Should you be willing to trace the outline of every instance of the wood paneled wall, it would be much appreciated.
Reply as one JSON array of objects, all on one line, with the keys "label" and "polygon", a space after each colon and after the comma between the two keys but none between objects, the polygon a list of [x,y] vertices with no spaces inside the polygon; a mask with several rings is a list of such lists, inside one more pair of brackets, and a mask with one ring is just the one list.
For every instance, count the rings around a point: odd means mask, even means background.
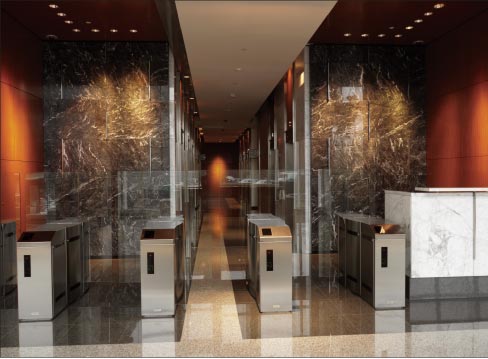
[{"label": "wood paneled wall", "polygon": [[43,143],[44,139],[43,128],[42,71],[42,43],[37,37],[11,17],[6,12],[2,11],[1,45],[1,132],[1,199],[0,214],[2,220],[19,219],[17,234],[26,229],[26,214],[30,212],[29,190],[26,184],[26,177],[31,173],[43,171]]},{"label": "wood paneled wall", "polygon": [[488,187],[488,25],[488,10],[430,44],[427,49],[427,116],[428,120],[427,139],[427,185],[434,187]]}]

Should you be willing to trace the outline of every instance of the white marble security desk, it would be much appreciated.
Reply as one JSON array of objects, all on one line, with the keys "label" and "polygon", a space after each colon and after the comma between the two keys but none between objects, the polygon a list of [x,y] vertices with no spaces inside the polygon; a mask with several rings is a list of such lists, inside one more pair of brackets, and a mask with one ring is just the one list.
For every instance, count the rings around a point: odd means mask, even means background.
[{"label": "white marble security desk", "polygon": [[420,298],[471,297],[488,296],[488,188],[416,188],[417,192],[385,191],[385,220],[406,225],[406,274],[410,279],[411,299]]}]

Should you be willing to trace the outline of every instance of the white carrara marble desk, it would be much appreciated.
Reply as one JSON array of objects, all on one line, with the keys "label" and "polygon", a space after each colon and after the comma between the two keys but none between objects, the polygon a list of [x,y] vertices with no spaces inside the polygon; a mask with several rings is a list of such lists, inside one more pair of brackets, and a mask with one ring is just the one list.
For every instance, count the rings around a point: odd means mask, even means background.
[{"label": "white carrara marble desk", "polygon": [[[414,293],[429,291],[433,294],[426,297],[474,297],[488,295],[488,276],[488,261],[488,188],[416,188],[416,192],[385,191],[385,220],[406,226],[406,273],[410,280],[410,285],[420,283],[424,289],[413,286]],[[430,281],[414,281],[417,279],[429,279]],[[427,286],[438,286],[434,289],[428,289]],[[450,295],[443,296],[443,292]],[[422,294],[418,298],[425,298]]]}]

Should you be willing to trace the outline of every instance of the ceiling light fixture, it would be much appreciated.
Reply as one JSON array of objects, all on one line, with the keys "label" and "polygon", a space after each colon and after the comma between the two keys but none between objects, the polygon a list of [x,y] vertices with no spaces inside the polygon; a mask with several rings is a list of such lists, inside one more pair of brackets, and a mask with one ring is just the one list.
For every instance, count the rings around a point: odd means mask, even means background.
[{"label": "ceiling light fixture", "polygon": [[425,42],[422,40],[417,40],[412,43],[414,44],[422,44]]},{"label": "ceiling light fixture", "polygon": [[72,24],[75,23],[71,20],[65,20],[64,22],[67,24]]},{"label": "ceiling light fixture", "polygon": [[189,75],[185,75],[183,76],[185,79],[189,79],[191,77]]},{"label": "ceiling light fixture", "polygon": [[365,38],[369,36],[370,35],[366,33],[362,33],[364,34],[361,34],[361,37]]},{"label": "ceiling light fixture", "polygon": [[132,33],[136,33],[139,31],[136,29],[130,29],[129,31]]},{"label": "ceiling light fixture", "polygon": [[89,25],[93,22],[90,21],[85,21],[85,24]]},{"label": "ceiling light fixture", "polygon": [[377,35],[379,36],[377,37],[382,38],[386,36],[387,35],[383,33]]},{"label": "ceiling light fixture", "polygon": [[57,9],[59,6],[56,4],[49,4],[48,6],[53,9]]},{"label": "ceiling light fixture", "polygon": [[94,29],[91,29],[91,32],[97,33],[101,31],[100,30],[96,28],[92,28]]},{"label": "ceiling light fixture", "polygon": [[82,31],[81,30],[77,28],[75,28],[71,31],[78,33]]},{"label": "ceiling light fixture", "polygon": [[422,19],[418,18],[420,19],[415,19],[414,22],[417,23],[422,23],[423,21],[423,19]]},{"label": "ceiling light fixture", "polygon": [[401,38],[402,36],[402,34],[395,34],[395,36],[394,34],[395,38]]},{"label": "ceiling light fixture", "polygon": [[406,26],[405,29],[408,30],[412,30],[414,27],[410,25],[408,26]]},{"label": "ceiling light fixture", "polygon": [[353,35],[350,33],[344,33],[344,37],[349,37]]},{"label": "ceiling light fixture", "polygon": [[192,100],[196,99],[193,97],[188,98],[191,100]]},{"label": "ceiling light fixture", "polygon": [[195,110],[194,115],[198,115],[198,112],[196,111]]},{"label": "ceiling light fixture", "polygon": [[389,29],[392,30],[396,28],[394,26],[390,26]]},{"label": "ceiling light fixture", "polygon": [[56,35],[52,34],[48,34],[47,36],[46,34],[46,39],[51,40],[57,40],[58,38]]},{"label": "ceiling light fixture", "polygon": [[434,5],[435,10],[436,9],[440,9],[444,7],[446,5],[443,3],[438,3]]},{"label": "ceiling light fixture", "polygon": [[429,16],[433,15],[433,12],[426,12],[425,11],[424,16]]},{"label": "ceiling light fixture", "polygon": [[61,17],[65,17],[66,15],[66,13],[60,12],[58,12],[57,15]]},{"label": "ceiling light fixture", "polygon": [[113,28],[109,30],[109,31],[113,33],[117,33],[119,31],[117,29]]}]

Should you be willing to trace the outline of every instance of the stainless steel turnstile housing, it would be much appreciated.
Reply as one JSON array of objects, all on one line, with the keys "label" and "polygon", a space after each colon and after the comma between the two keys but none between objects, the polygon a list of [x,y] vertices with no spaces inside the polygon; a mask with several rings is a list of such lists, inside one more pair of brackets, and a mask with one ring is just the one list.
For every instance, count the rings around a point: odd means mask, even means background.
[{"label": "stainless steel turnstile housing", "polygon": [[141,256],[141,314],[145,317],[174,316],[177,304],[185,300],[186,296],[185,291],[185,250],[183,234],[183,222],[179,217],[171,221],[152,221],[142,229],[140,254]]},{"label": "stainless steel turnstile housing", "polygon": [[17,243],[18,292],[18,310],[19,320],[31,321],[44,320],[51,320],[68,305],[67,286],[67,265],[65,229],[61,227],[57,230],[50,230],[44,229],[36,231],[24,232]]},{"label": "stainless steel turnstile housing", "polygon": [[[90,259],[90,227],[88,223],[83,221],[78,218],[65,218],[67,219],[57,220],[49,223],[51,224],[77,225],[81,226],[80,231],[80,252],[81,284],[81,294],[85,293],[89,289],[90,275],[90,267],[89,263]],[[71,243],[74,247],[68,254],[70,255],[73,251],[77,249],[76,243]],[[71,281],[71,285],[76,285],[76,279],[75,281]]]},{"label": "stainless steel turnstile housing", "polygon": [[35,229],[37,231],[53,231],[64,230],[65,232],[67,267],[67,283],[68,303],[72,303],[82,295],[82,280],[83,276],[82,269],[82,244],[81,246],[83,232],[82,226],[80,222],[51,222],[40,226]]},{"label": "stainless steel turnstile housing", "polygon": [[391,224],[381,224],[373,225],[362,223],[361,226],[361,297],[369,303],[376,309],[382,309],[401,308],[405,307],[405,235],[401,230],[400,226]]},{"label": "stainless steel turnstile housing", "polygon": [[275,312],[292,311],[292,237],[289,227],[283,223],[277,223],[275,219],[267,220],[257,221],[257,246],[256,250],[257,272],[257,288],[256,299],[260,312]]},{"label": "stainless steel turnstile housing", "polygon": [[4,296],[14,291],[17,285],[17,269],[16,246],[16,225],[15,221],[2,221],[0,227],[0,296]]},{"label": "stainless steel turnstile housing", "polygon": [[246,232],[247,255],[246,276],[248,289],[251,295],[256,299],[258,290],[258,278],[259,274],[258,267],[257,249],[258,235],[258,225],[264,221],[268,225],[278,226],[287,224],[282,219],[271,214],[252,214],[248,216],[248,220]]}]

